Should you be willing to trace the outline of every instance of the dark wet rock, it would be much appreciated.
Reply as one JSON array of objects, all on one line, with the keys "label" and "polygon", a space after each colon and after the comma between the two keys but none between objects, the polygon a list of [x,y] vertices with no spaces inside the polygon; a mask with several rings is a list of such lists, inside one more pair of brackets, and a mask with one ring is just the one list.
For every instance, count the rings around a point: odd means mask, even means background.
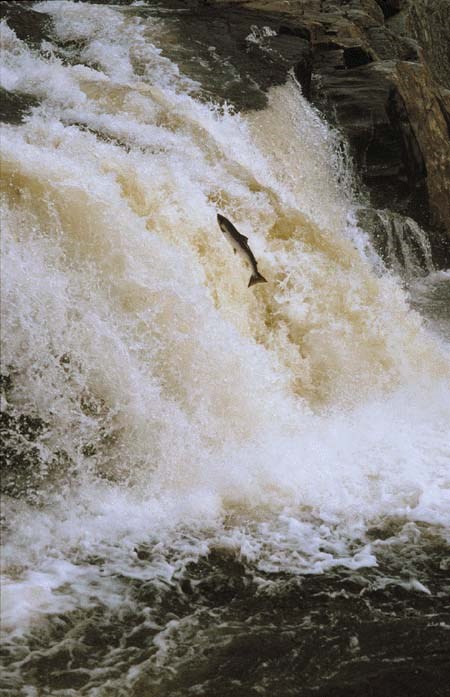
[{"label": "dark wet rock", "polygon": [[450,88],[450,2],[446,0],[404,0],[401,11],[387,20],[387,25],[394,34],[399,37],[410,37],[416,40],[423,50],[425,57],[425,61],[435,80],[446,88]]},{"label": "dark wet rock", "polygon": [[378,4],[383,12],[384,17],[388,18],[397,13],[401,10],[405,3],[405,0],[377,0]]},{"label": "dark wet rock", "polygon": [[384,16],[382,10],[378,4],[377,0],[350,0],[347,4],[349,10],[359,11],[363,12],[371,18],[376,26],[382,24],[384,20]]},{"label": "dark wet rock", "polygon": [[12,124],[17,124],[21,123],[30,110],[39,103],[38,99],[31,95],[12,93],[0,87],[0,121]]},{"label": "dark wet rock", "polygon": [[440,94],[437,96],[440,108],[443,116],[447,125],[448,132],[450,141],[450,90],[441,90]]},{"label": "dark wet rock", "polygon": [[40,474],[41,466],[40,450],[37,443],[45,428],[45,424],[34,414],[17,413],[5,399],[5,405],[0,414],[0,438],[2,443],[1,458],[1,464],[2,474],[0,490],[2,494],[15,497],[26,496],[33,496],[35,486]]},{"label": "dark wet rock", "polygon": [[[355,163],[364,183],[371,193],[375,207],[392,207],[400,213],[412,215],[427,224],[428,196],[424,181],[424,166],[420,151],[413,148],[414,136],[410,133],[410,142],[407,138],[408,122],[402,124],[400,118],[403,113],[394,113],[394,106],[389,110],[389,105],[397,91],[392,74],[393,63],[372,63],[346,70],[336,70],[336,64],[324,65],[321,72],[321,80],[314,96],[316,102],[338,125],[349,142]],[[413,153],[418,161],[418,170],[414,170]],[[408,141],[411,152],[405,150]]]},{"label": "dark wet rock", "polygon": [[416,40],[406,37],[400,37],[393,32],[385,25],[372,27],[368,29],[367,36],[368,42],[379,60],[389,60],[394,59],[421,62],[423,59],[423,51]]},{"label": "dark wet rock", "polygon": [[51,488],[54,479],[68,472],[72,464],[66,452],[58,450],[50,454],[47,450],[45,443],[49,425],[32,406],[14,405],[14,384],[17,374],[14,368],[5,366],[0,377],[2,408],[0,412],[0,467],[2,475],[0,479],[0,494],[15,498],[26,500],[30,503],[39,503],[43,496],[45,487]]},{"label": "dark wet rock", "polygon": [[294,66],[294,74],[302,89],[304,96],[309,99],[311,94],[311,86],[312,80],[311,63],[310,54],[308,53],[303,56]]},{"label": "dark wet rock", "polygon": [[356,26],[362,29],[368,29],[372,27],[377,25],[377,21],[373,17],[372,15],[365,12],[359,9],[353,9],[355,10],[350,10],[345,13],[346,18],[352,22]]},{"label": "dark wet rock", "polygon": [[305,40],[309,42],[311,38],[311,34],[310,30],[306,27],[297,26],[281,25],[279,28],[278,32],[280,36],[284,35],[295,36]]},{"label": "dark wet rock", "polygon": [[285,80],[286,74],[291,66],[293,66],[296,77],[299,82],[306,97],[310,96],[312,66],[311,63],[311,52],[308,39],[300,37],[295,33],[295,27],[292,34],[279,30],[276,35],[272,37],[268,43],[269,49],[280,54],[283,58],[285,72],[283,81]]},{"label": "dark wet rock", "polygon": [[51,23],[47,14],[34,11],[32,7],[34,3],[25,0],[20,2],[0,2],[0,17],[6,20],[11,29],[13,29],[18,38],[26,42],[33,47],[38,47],[42,40],[49,40],[51,35]]},{"label": "dark wet rock", "polygon": [[[202,84],[203,93],[220,102],[225,100],[240,110],[263,108],[267,102],[266,92],[271,86],[283,84],[292,68],[306,96],[310,95],[312,65],[311,60],[310,29],[305,25],[298,23],[284,13],[251,8],[241,4],[213,2],[207,4],[193,1],[186,4],[174,3],[182,12],[180,29],[198,49],[195,56],[179,47],[165,47],[166,55],[177,62],[181,70]],[[136,14],[144,17],[153,10],[143,6],[129,9]]]},{"label": "dark wet rock", "polygon": [[430,222],[437,227],[445,228],[450,238],[450,142],[448,136],[448,123],[442,111],[441,94],[426,65],[409,62],[399,62],[396,67],[395,78],[397,92],[402,101],[400,115],[394,125],[399,127],[403,148],[404,160],[413,178],[413,183],[422,177],[428,193],[430,208]]},{"label": "dark wet rock", "polygon": [[405,101],[397,86],[392,86],[389,92],[388,99],[385,106],[387,114],[392,125],[399,137],[402,145],[403,156],[403,160],[411,189],[419,189],[422,182],[427,176],[427,171],[423,154],[411,123]]}]

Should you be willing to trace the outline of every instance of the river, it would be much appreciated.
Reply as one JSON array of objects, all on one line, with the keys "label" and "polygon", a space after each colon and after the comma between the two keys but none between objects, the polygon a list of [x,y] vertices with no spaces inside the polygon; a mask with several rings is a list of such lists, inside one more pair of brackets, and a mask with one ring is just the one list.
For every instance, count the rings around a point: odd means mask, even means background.
[{"label": "river", "polygon": [[[119,697],[248,697],[252,695],[342,697],[444,697],[450,695],[450,361],[449,273],[431,268],[407,279],[379,259],[367,232],[355,223],[359,194],[339,136],[303,97],[294,77],[263,90],[232,60],[226,61],[206,32],[196,38],[186,30],[185,7],[168,4],[99,5],[55,0],[33,5],[51,18],[51,32],[38,47],[22,40],[3,22],[2,86],[12,94],[27,95],[29,112],[2,127],[2,428],[6,438],[3,507],[3,685],[0,695]],[[249,272],[216,225],[218,211],[231,220],[248,239],[267,283],[247,289]],[[264,52],[267,29],[255,27],[245,40]]]}]

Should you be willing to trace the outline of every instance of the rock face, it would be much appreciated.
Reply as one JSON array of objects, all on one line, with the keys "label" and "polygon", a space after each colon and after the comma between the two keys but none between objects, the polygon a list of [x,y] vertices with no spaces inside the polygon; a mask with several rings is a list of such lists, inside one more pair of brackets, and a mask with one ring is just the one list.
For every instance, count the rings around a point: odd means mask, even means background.
[{"label": "rock face", "polygon": [[371,200],[376,207],[387,207],[418,220],[422,225],[447,228],[450,237],[450,148],[446,106],[448,99],[439,89],[425,64],[401,60],[373,60],[365,65],[349,66],[345,65],[345,51],[337,51],[333,57],[336,62],[330,63],[329,53],[325,60],[320,56],[320,81],[313,92],[313,98],[321,109],[333,117],[348,139],[361,177],[371,195]]},{"label": "rock face", "polygon": [[450,87],[450,3],[446,0],[409,0],[402,2],[400,10],[388,23],[392,31],[398,36],[409,36],[414,38],[422,48],[424,53],[424,58],[435,80],[445,86]]},{"label": "rock face", "polygon": [[[400,62],[396,67],[395,81],[396,87],[391,96],[391,104],[400,103],[401,113],[394,108],[390,114],[392,123],[397,124],[402,142],[404,157],[411,177],[420,176],[428,193],[430,209],[436,223],[445,225],[450,233],[450,144],[448,126],[441,104],[442,97],[434,85],[432,77],[426,65],[409,62]],[[413,155],[409,159],[409,151]]]},{"label": "rock face", "polygon": [[[345,0],[330,2],[324,0],[317,11],[303,12],[297,19],[311,29],[313,82],[311,98],[342,130],[349,142],[357,169],[375,208],[387,208],[414,219],[427,228],[434,229],[437,242],[434,246],[442,264],[448,263],[449,253],[445,251],[439,231],[445,230],[450,241],[450,182],[449,95],[444,86],[436,81],[449,75],[450,60],[444,38],[439,46],[429,38],[434,27],[450,18],[450,3],[413,0]],[[450,25],[446,32],[440,29],[440,34],[450,35]],[[447,59],[441,60],[444,51]],[[418,43],[423,38],[423,47]]]}]

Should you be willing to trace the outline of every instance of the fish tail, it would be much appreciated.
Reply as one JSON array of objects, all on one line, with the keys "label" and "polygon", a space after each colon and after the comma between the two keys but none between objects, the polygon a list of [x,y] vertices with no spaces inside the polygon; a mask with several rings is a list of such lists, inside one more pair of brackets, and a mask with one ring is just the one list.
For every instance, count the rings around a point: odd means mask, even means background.
[{"label": "fish tail", "polygon": [[250,278],[248,285],[248,287],[250,287],[258,283],[263,283],[268,281],[257,271],[256,271],[254,272],[253,272]]}]

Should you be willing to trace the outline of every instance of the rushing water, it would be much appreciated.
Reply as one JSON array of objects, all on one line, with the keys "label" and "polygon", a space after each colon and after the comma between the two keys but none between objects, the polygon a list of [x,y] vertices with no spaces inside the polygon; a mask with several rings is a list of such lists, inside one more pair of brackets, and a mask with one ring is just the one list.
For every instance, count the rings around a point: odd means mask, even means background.
[{"label": "rushing water", "polygon": [[[31,47],[3,23],[3,88],[30,100],[31,109],[22,122],[2,126],[2,429],[7,441],[3,509],[3,695],[248,697],[253,694],[350,696],[448,695],[450,626],[450,389],[448,273],[434,273],[411,282],[408,294],[400,278],[385,269],[364,231],[356,225],[353,186],[336,136],[303,98],[294,79],[269,89],[264,108],[239,112],[226,102],[228,84],[239,93],[240,67],[219,59],[212,44],[198,47],[183,32],[182,13],[137,2],[133,8],[55,1],[33,6],[52,17],[52,39]],[[226,214],[246,236],[269,283],[247,290],[249,273],[217,227],[216,212]],[[256,26],[247,41],[263,50],[269,32]]]}]

